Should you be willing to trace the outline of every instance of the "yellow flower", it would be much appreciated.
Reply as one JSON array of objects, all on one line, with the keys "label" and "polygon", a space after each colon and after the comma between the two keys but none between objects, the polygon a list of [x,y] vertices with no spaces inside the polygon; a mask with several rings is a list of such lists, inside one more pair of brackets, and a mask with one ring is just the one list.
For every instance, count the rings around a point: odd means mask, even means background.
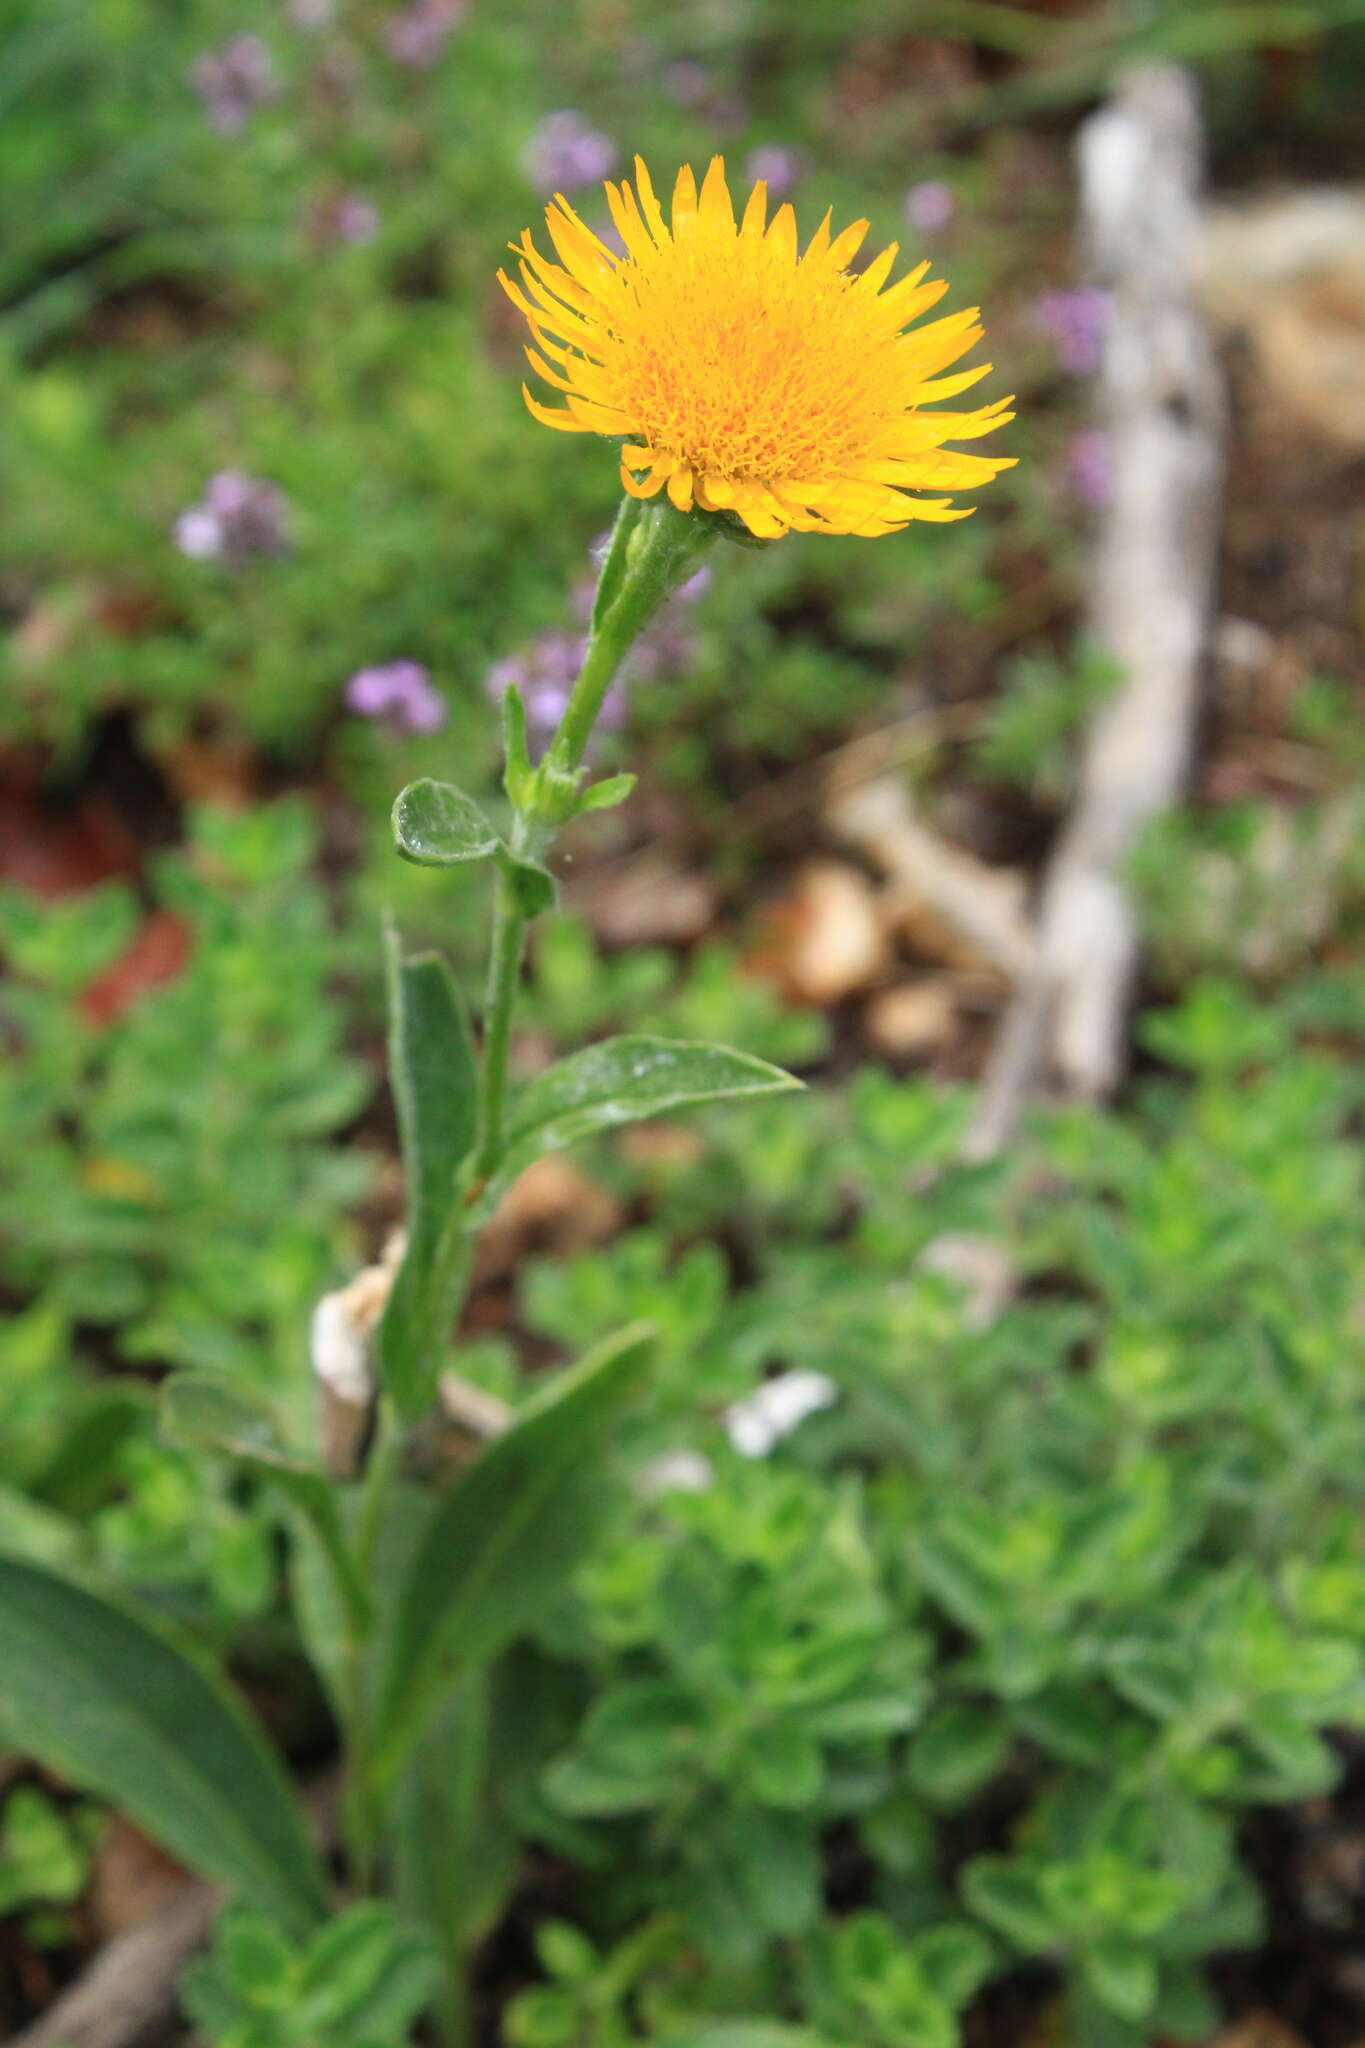
[{"label": "yellow flower", "polygon": [[789,529],[877,536],[919,519],[945,521],[968,516],[946,497],[907,494],[973,488],[1012,463],[958,451],[944,444],[980,437],[1012,418],[1008,399],[970,412],[923,411],[925,403],[951,398],[986,376],[990,366],[942,376],[982,336],[976,308],[906,331],[947,287],[925,279],[927,262],[885,290],[898,249],[893,243],[860,276],[848,268],[869,225],[860,221],[832,238],[828,213],[803,254],[789,204],[766,223],[767,187],[756,184],[737,228],[721,158],[713,158],[699,193],[690,167],[679,171],[667,225],[645,166],[635,158],[636,186],[607,184],[605,194],[627,254],[620,258],[586,227],[561,194],[545,210],[558,265],[543,258],[527,230],[517,246],[523,290],[500,271],[502,287],[524,314],[539,347],[525,351],[538,376],[567,395],[567,409],[543,406],[523,387],[532,414],[560,430],[623,437],[621,482],[637,498],[666,490],[678,509],[731,510],[758,536],[775,537]]}]

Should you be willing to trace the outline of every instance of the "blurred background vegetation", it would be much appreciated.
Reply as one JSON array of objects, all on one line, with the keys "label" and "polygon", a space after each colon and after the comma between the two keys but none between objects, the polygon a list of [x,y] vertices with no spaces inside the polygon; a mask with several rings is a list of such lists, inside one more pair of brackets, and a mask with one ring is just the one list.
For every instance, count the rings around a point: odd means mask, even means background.
[{"label": "blurred background vegetation", "polygon": [[[1018,391],[1012,469],[963,526],[727,552],[637,657],[603,761],[628,744],[641,791],[574,844],[567,921],[535,946],[521,1064],[623,1023],[731,1039],[818,1082],[816,1101],[613,1147],[530,1191],[493,1232],[464,1370],[507,1399],[567,1344],[647,1313],[668,1340],[633,1455],[704,1458],[724,1483],[637,1504],[538,1654],[557,1680],[508,1786],[504,1824],[535,1856],[487,1922],[489,2039],[603,2048],[650,2038],[749,2048],[1199,2040],[1259,2009],[1311,2048],[1365,2037],[1359,1926],[1365,1903],[1365,1593],[1360,1126],[1365,628],[1365,208],[1344,186],[1365,160],[1363,0],[540,0],[0,0],[0,1374],[0,1542],[135,1587],[227,1659],[311,1769],[328,1753],[326,1703],[301,1691],[272,1509],[155,1430],[155,1382],[183,1363],[267,1387],[307,1421],[307,1316],[381,1241],[399,1199],[382,1063],[377,920],[385,903],[469,968],[481,952],[480,895],[392,860],[388,801],[418,771],[493,791],[498,690],[516,674],[549,715],[571,662],[616,471],[599,445],[541,432],[522,409],[519,327],[492,274],[556,186],[604,227],[600,182],[642,152],[659,175],[722,150],[733,172],[931,257],[987,321],[992,396]],[[1109,484],[1088,387],[1102,316],[1076,270],[1071,138],[1122,62],[1157,53],[1196,68],[1220,206],[1337,191],[1346,225],[1310,274],[1223,259],[1212,292],[1233,400],[1220,624],[1195,786],[1133,865],[1149,943],[1133,1088],[1113,1111],[1059,1114],[990,1169],[964,1169],[954,1148],[1006,994],[998,968],[896,907],[822,819],[817,773],[836,758],[898,769],[936,830],[1029,890],[1069,801],[1076,735],[1114,677],[1080,632],[1088,538]],[[137,1853],[131,1829],[17,1763],[0,1771],[0,2019],[18,2026],[116,1925]],[[743,1459],[722,1418],[775,1369],[816,1372],[836,1393],[767,1460]],[[280,1961],[275,2032],[231,2033],[232,1957],[220,1958],[214,2040],[304,2046],[306,1958]],[[680,1728],[703,1765],[670,1765]]]}]

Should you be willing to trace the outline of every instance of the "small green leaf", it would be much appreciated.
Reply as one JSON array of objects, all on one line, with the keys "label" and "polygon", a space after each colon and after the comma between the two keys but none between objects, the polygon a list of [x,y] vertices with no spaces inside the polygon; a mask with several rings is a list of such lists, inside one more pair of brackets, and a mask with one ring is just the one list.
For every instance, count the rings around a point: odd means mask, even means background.
[{"label": "small green leaf", "polygon": [[776,1723],[755,1731],[738,1764],[749,1792],[762,1806],[787,1810],[798,1810],[812,1806],[819,1797],[824,1778],[823,1760],[818,1743],[803,1729],[791,1723]]},{"label": "small green leaf", "polygon": [[445,1498],[398,1589],[387,1645],[375,1743],[382,1770],[392,1770],[407,1734],[431,1701],[457,1672],[484,1665],[537,1620],[580,1561],[604,1505],[602,1458],[622,1409],[634,1390],[652,1336],[649,1330],[638,1326],[596,1349],[529,1402],[506,1431],[480,1456]]},{"label": "small green leaf", "polygon": [[392,824],[398,852],[406,859],[417,864],[444,866],[495,857],[502,842],[476,803],[455,786],[424,777],[402,789],[392,808]]},{"label": "small green leaf", "polygon": [[1141,2021],[1151,2012],[1156,2001],[1159,1983],[1159,1967],[1156,1957],[1126,1941],[1116,1941],[1085,1949],[1079,1958],[1082,1975],[1090,1991],[1097,2001],[1124,2020]]},{"label": "small green leaf", "polygon": [[619,805],[630,795],[639,779],[634,773],[623,773],[605,779],[582,792],[577,807],[579,814],[605,810]]},{"label": "small green leaf", "polygon": [[1046,1953],[1054,1944],[1058,1935],[1053,1921],[1041,1899],[1037,1883],[1030,1873],[1001,1857],[980,1856],[967,1865],[962,1882],[963,1895],[971,1909],[1025,1953]]},{"label": "small green leaf", "polygon": [[537,861],[523,856],[516,856],[504,847],[499,854],[499,862],[515,894],[521,915],[529,921],[555,906],[557,899],[557,885],[551,872]]},{"label": "small green leaf", "polygon": [[764,1061],[729,1048],[641,1035],[609,1039],[570,1056],[527,1085],[513,1106],[505,1167],[514,1172],[541,1154],[564,1148],[595,1132],[691,1105],[720,1099],[771,1094],[801,1086],[794,1078]]},{"label": "small green leaf", "polygon": [[177,1857],[207,1877],[240,1890],[297,1932],[319,1922],[327,1902],[322,1871],[304,1830],[294,1794],[278,1761],[235,1701],[169,1641],[123,1609],[50,1572],[8,1557],[0,1557],[0,1717],[15,1745],[118,1805]]},{"label": "small green leaf", "polygon": [[509,800],[518,811],[524,809],[530,793],[534,771],[530,760],[525,705],[519,688],[512,683],[504,692],[502,704],[502,721],[505,764],[504,787]]},{"label": "small green leaf", "polygon": [[336,1491],[326,1474],[290,1454],[279,1441],[271,1418],[215,1377],[185,1372],[172,1375],[161,1389],[161,1435],[170,1444],[187,1448],[208,1448],[252,1470],[274,1485],[309,1522],[326,1558],[337,1594],[352,1625],[363,1630],[369,1618],[369,1600],[354,1568],[343,1528]]},{"label": "small green leaf", "polygon": [[440,1369],[443,1326],[453,1314],[453,1259],[460,1218],[460,1170],[473,1145],[477,1123],[478,1073],[467,1020],[448,966],[435,952],[403,960],[396,932],[387,931],[390,1077],[398,1114],[406,1188],[407,1248],[381,1325],[379,1351],[386,1383],[405,1414],[421,1412]]},{"label": "small green leaf", "polygon": [[949,1702],[928,1719],[911,1744],[909,1764],[911,1782],[930,1803],[946,1810],[963,1804],[998,1772],[1010,1748],[1009,1729],[998,1711],[961,1702]]}]

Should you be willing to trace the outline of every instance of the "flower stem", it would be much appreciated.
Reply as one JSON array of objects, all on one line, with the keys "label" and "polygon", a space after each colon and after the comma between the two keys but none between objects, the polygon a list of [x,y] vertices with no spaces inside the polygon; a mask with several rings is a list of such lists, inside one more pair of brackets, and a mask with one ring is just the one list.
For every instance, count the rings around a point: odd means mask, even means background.
[{"label": "flower stem", "polygon": [[664,498],[643,507],[629,498],[622,506],[604,567],[587,654],[547,757],[555,769],[571,772],[579,768],[607,692],[633,642],[658,610],[698,566],[716,537],[716,525],[696,514],[680,514]]},{"label": "flower stem", "polygon": [[511,876],[505,869],[499,869],[486,999],[479,1135],[474,1162],[474,1186],[478,1188],[495,1172],[501,1153],[511,1026],[526,938],[528,921]]},{"label": "flower stem", "polygon": [[[588,649],[558,729],[542,764],[541,791],[572,791],[605,696],[632,644],[657,611],[697,567],[715,538],[715,526],[699,517],[681,515],[666,501],[644,506],[629,497],[621,507],[601,576]],[[529,920],[513,877],[505,867],[499,870],[486,998],[479,1136],[474,1158],[473,1188],[480,1190],[497,1170],[502,1157],[510,1034]],[[568,813],[547,808],[538,815],[533,798],[526,812],[515,819],[511,854],[538,860],[551,839],[556,821]]]}]

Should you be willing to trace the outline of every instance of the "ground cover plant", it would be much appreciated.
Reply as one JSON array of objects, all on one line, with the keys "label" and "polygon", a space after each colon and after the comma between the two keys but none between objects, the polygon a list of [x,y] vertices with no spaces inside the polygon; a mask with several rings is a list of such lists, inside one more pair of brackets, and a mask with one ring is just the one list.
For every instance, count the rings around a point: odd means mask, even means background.
[{"label": "ground cover plant", "polygon": [[[1072,122],[1127,54],[1167,51],[1202,64],[1216,167],[1334,165],[1359,111],[1353,7],[927,8],[861,0],[841,19],[773,4],[573,6],[553,44],[532,7],[322,0],[17,8],[5,26],[0,585],[0,1372],[0,2020],[22,2031],[132,1918],[207,1873],[227,1894],[157,2036],[219,2048],[505,2041],[512,2048],[1141,2048],[1279,2025],[1287,2048],[1349,2048],[1362,2031],[1357,1945],[1365,1611],[1361,1525],[1359,550],[1348,456],[1259,434],[1280,401],[1235,349],[1230,586],[1196,788],[1130,873],[1150,941],[1132,1085],[1111,1109],[1042,1109],[1003,1158],[971,1165],[962,1145],[1003,993],[999,971],[903,910],[828,832],[821,778],[889,769],[948,840],[1032,874],[1067,806],[1083,726],[1120,678],[1075,621],[1086,529],[1112,482],[1084,394],[1111,311],[1072,276],[1066,149]],[[999,370],[977,400],[951,388],[980,298]],[[906,251],[888,275],[833,231],[862,213]],[[617,183],[638,143],[670,187]],[[774,331],[815,314],[827,354]],[[885,390],[936,408],[887,425]]]}]

